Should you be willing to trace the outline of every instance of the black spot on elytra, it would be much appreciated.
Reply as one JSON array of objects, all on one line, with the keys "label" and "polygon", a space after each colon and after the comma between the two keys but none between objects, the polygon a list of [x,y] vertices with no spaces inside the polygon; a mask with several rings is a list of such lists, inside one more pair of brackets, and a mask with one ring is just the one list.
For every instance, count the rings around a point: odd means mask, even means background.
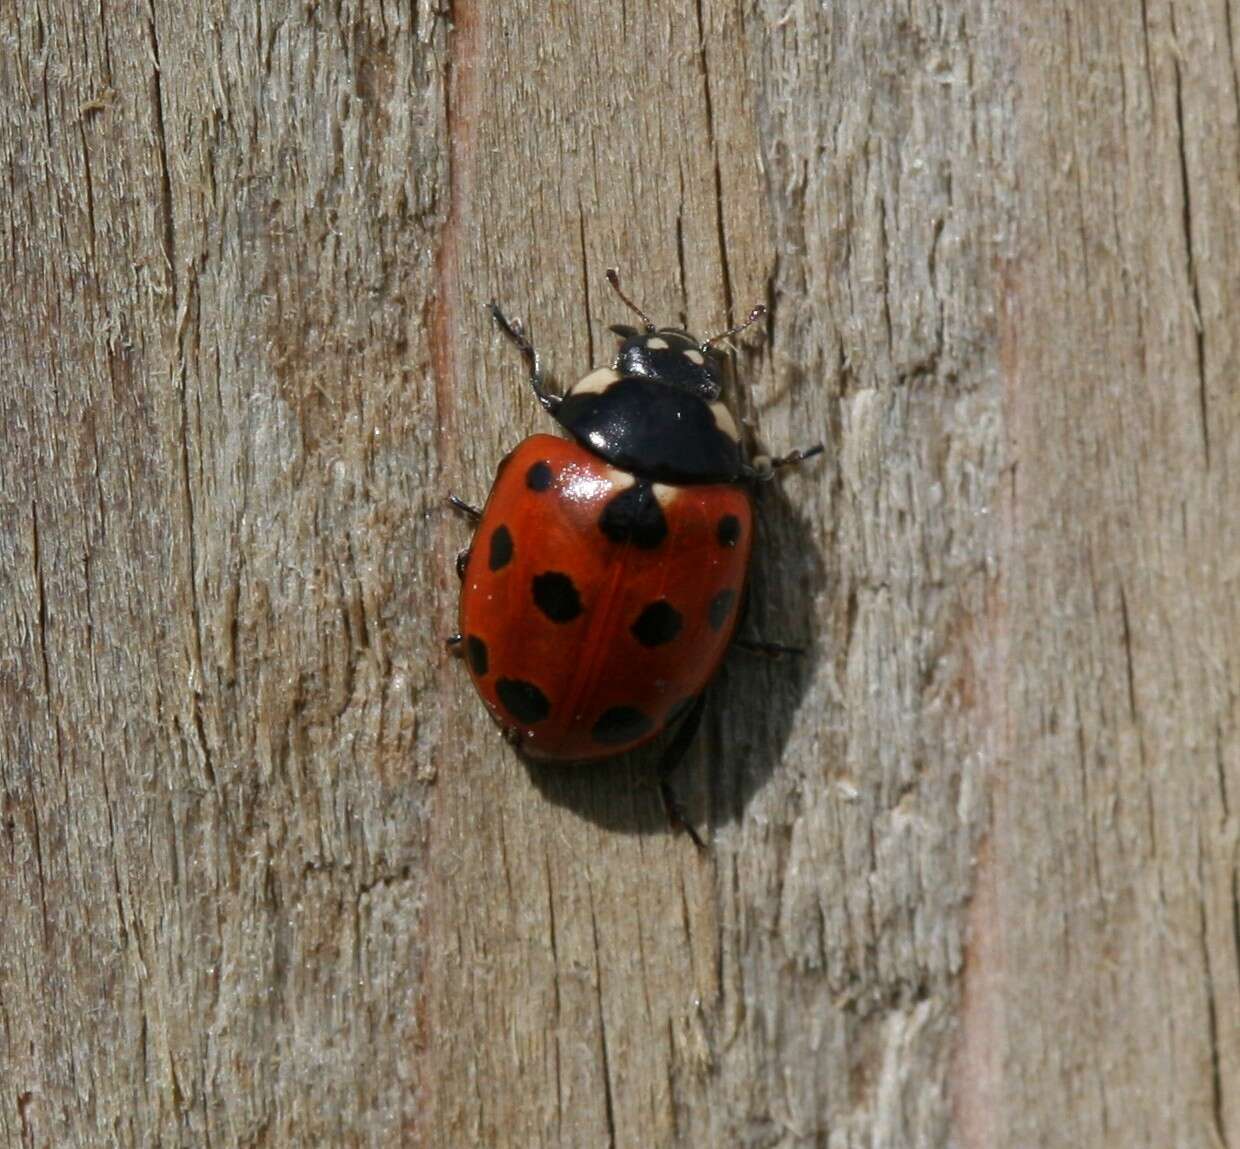
[{"label": "black spot on elytra", "polygon": [[654,723],[650,717],[636,708],[625,706],[609,708],[598,718],[592,730],[592,736],[595,741],[608,745],[619,745],[632,741],[649,733],[654,729]]},{"label": "black spot on elytra", "polygon": [[741,525],[739,519],[735,516],[730,514],[722,517],[719,521],[717,527],[717,538],[720,545],[728,547],[735,547],[740,538],[741,532]]},{"label": "black spot on elytra", "polygon": [[536,492],[543,492],[550,488],[554,477],[550,465],[545,461],[540,460],[534,463],[526,472],[525,480],[527,488]]},{"label": "black spot on elytra", "polygon": [[710,604],[708,617],[711,627],[717,631],[722,628],[728,617],[736,598],[736,592],[732,589],[726,588],[715,595]]},{"label": "black spot on elytra", "polygon": [[550,704],[545,694],[535,685],[527,681],[503,678],[496,682],[496,691],[503,706],[519,723],[534,724],[547,718],[550,713]]},{"label": "black spot on elytra", "polygon": [[481,678],[488,673],[488,650],[485,641],[471,634],[466,641],[468,661],[475,674]]},{"label": "black spot on elytra", "polygon": [[680,613],[667,600],[658,600],[647,604],[631,628],[631,632],[644,646],[653,647],[672,641],[681,630],[683,621]]},{"label": "black spot on elytra", "polygon": [[640,549],[654,549],[667,537],[667,522],[651,485],[643,481],[638,481],[608,501],[599,519],[599,527],[610,540],[617,543],[633,542]]},{"label": "black spot on elytra", "polygon": [[546,617],[557,623],[567,623],[581,614],[582,608],[579,594],[571,578],[565,573],[550,571],[535,576],[532,582],[533,596],[535,603]]},{"label": "black spot on elytra", "polygon": [[489,567],[491,571],[498,571],[507,565],[512,559],[514,547],[512,537],[506,525],[499,525],[492,534],[490,539],[489,560]]}]

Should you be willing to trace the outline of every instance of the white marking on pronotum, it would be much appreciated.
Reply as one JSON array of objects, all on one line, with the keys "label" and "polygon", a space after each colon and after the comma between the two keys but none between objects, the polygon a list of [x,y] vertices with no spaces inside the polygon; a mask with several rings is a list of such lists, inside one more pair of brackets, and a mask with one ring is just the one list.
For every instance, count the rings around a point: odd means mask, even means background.
[{"label": "white marking on pronotum", "polygon": [[684,351],[684,355],[692,363],[699,366],[704,363],[704,356],[700,350],[696,349],[689,349]]},{"label": "white marking on pronotum", "polygon": [[636,480],[634,475],[618,468],[609,468],[607,472],[607,479],[614,487],[621,490],[626,489],[635,484]]},{"label": "white marking on pronotum", "polygon": [[660,483],[654,483],[652,488],[654,496],[662,508],[667,509],[676,499],[680,493],[680,488]]},{"label": "white marking on pronotum", "polygon": [[571,395],[581,395],[593,393],[601,393],[622,377],[614,368],[603,367],[599,368],[585,376],[574,385],[570,392]]},{"label": "white marking on pronotum", "polygon": [[735,442],[739,442],[739,434],[734,420],[726,405],[720,402],[711,403],[710,407],[719,431]]},{"label": "white marking on pronotum", "polygon": [[662,338],[657,337],[651,337],[646,340],[646,345],[649,349],[656,350],[664,350],[669,348],[668,342]]}]

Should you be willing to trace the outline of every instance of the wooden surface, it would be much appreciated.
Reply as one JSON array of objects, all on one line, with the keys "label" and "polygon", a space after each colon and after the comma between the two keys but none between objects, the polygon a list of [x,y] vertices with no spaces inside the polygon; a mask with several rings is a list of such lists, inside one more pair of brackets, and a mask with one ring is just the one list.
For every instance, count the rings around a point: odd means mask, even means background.
[{"label": "wooden surface", "polygon": [[[933,1147],[1240,1147],[1240,83],[1240,11],[1235,3],[670,2],[649,5],[330,2],[81,5],[39,0],[0,10],[0,418],[0,1143],[13,1146],[246,1145]],[[765,301],[767,328],[742,342],[736,405],[768,449],[827,441],[828,455],[765,491],[752,628],[812,648],[800,663],[730,660],[680,790],[712,844],[704,856],[667,832],[643,758],[580,772],[528,771],[502,743],[440,640],[455,627],[454,552],[468,536],[441,496],[483,497],[500,454],[546,422],[481,307],[492,296],[523,317],[561,384],[611,356],[606,324],[626,318],[602,279],[611,264],[655,316],[713,331]]]}]

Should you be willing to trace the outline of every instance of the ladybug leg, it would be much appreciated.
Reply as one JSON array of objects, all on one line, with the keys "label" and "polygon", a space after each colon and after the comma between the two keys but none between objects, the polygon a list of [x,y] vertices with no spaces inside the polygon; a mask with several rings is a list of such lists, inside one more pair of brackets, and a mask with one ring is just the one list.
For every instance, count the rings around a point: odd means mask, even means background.
[{"label": "ladybug leg", "polygon": [[783,456],[771,458],[770,462],[772,469],[776,470],[789,465],[794,465],[823,453],[826,445],[819,443],[808,448],[795,450]]},{"label": "ladybug leg", "polygon": [[530,370],[530,383],[540,403],[552,415],[562,402],[562,398],[547,391],[540,358],[536,350],[526,337],[520,320],[509,320],[493,300],[487,306],[494,320],[509,339],[516,345],[528,362]]},{"label": "ladybug leg", "polygon": [[454,508],[462,513],[475,522],[480,519],[482,515],[482,511],[461,499],[454,494],[449,493],[446,498],[448,503]]},{"label": "ladybug leg", "polygon": [[664,753],[658,767],[659,791],[669,824],[674,832],[685,831],[699,849],[705,850],[705,843],[688,820],[683,806],[674,794],[670,784],[670,776],[682,761],[700,726],[706,695],[700,694],[682,721],[673,740]]},{"label": "ladybug leg", "polygon": [[[451,493],[446,496],[448,504],[469,518],[473,523],[477,523],[482,517],[482,511]],[[465,547],[458,551],[455,560],[455,567],[459,579],[463,580],[467,561],[472,547]]]},{"label": "ladybug leg", "polygon": [[795,450],[783,456],[770,457],[762,455],[755,456],[751,462],[742,464],[741,475],[748,480],[762,482],[771,479],[776,471],[784,467],[794,465],[823,453],[825,446],[820,443],[808,448]]}]

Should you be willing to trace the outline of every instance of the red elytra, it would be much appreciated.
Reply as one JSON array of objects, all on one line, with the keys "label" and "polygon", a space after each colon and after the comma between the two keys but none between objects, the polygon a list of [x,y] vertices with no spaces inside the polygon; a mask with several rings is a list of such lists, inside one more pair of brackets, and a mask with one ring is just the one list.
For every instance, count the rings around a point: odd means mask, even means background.
[{"label": "red elytra", "polygon": [[530,757],[582,761],[614,755],[644,744],[686,712],[716,672],[733,636],[742,603],[753,535],[752,499],[746,486],[723,483],[677,485],[647,482],[615,467],[581,445],[545,434],[526,439],[504,460],[484,510],[464,571],[459,627],[472,679],[494,717]]}]

